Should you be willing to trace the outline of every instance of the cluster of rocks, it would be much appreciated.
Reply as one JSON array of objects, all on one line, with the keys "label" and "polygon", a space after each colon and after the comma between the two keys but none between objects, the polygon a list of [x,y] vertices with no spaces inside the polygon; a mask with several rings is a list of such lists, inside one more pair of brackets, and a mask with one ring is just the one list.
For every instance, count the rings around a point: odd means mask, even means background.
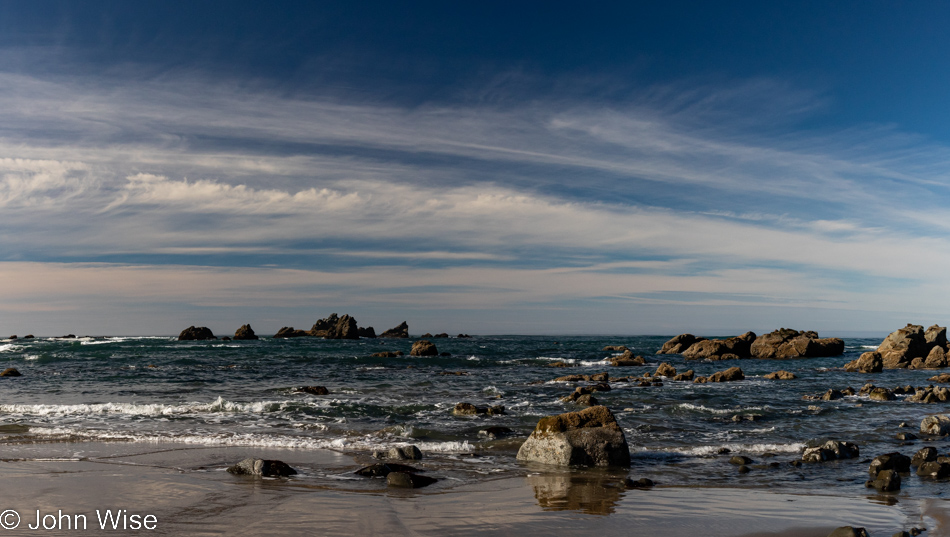
[{"label": "cluster of rocks", "polygon": [[945,327],[934,325],[924,330],[922,325],[908,325],[888,335],[877,350],[864,353],[857,359],[844,365],[847,371],[867,373],[876,373],[886,369],[933,369],[944,368],[950,365],[948,358],[948,342]]},{"label": "cluster of rocks", "polygon": [[801,460],[807,463],[816,463],[836,460],[857,458],[860,452],[859,447],[854,443],[842,441],[830,440],[820,446],[808,448],[804,450]]},{"label": "cluster of rocks", "polygon": [[577,374],[564,376],[553,379],[553,382],[578,382],[582,381],[603,383],[614,382],[637,383],[638,387],[663,386],[662,379],[664,378],[676,381],[693,381],[695,373],[692,369],[678,374],[676,370],[671,364],[664,362],[659,365],[654,373],[647,372],[640,376],[612,377],[606,372],[591,375]]},{"label": "cluster of rocks", "polygon": [[693,360],[699,359],[714,360],[741,359],[755,358],[762,359],[784,359],[838,356],[844,352],[844,341],[838,338],[820,338],[815,331],[802,331],[782,328],[758,337],[751,331],[738,336],[725,339],[708,339],[688,334],[681,334],[666,342],[656,354],[682,354],[686,359]]},{"label": "cluster of rocks", "polygon": [[[6,339],[9,340],[19,340],[18,336],[14,334],[15,335],[11,335]],[[34,339],[34,335],[30,334],[28,334],[22,339]]]},{"label": "cluster of rocks", "polygon": [[850,387],[841,390],[831,389],[822,394],[814,395],[805,395],[802,399],[811,400],[821,400],[828,401],[840,399],[846,396],[867,396],[870,400],[883,401],[895,401],[899,395],[907,396],[904,401],[916,403],[928,403],[945,402],[950,400],[950,388],[929,386],[925,387],[916,387],[909,385],[896,387],[892,389],[876,386],[868,382],[857,391]]},{"label": "cluster of rocks", "polygon": [[882,492],[894,492],[900,490],[902,482],[901,474],[907,475],[911,472],[911,468],[916,468],[915,474],[922,479],[945,479],[950,478],[950,456],[940,456],[936,448],[927,446],[919,450],[911,458],[896,451],[873,458],[868,470],[871,477],[866,483],[866,487],[876,489]]},{"label": "cluster of rocks", "polygon": [[[273,337],[278,338],[317,337],[328,339],[345,339],[378,338],[373,327],[359,327],[356,319],[346,314],[341,317],[334,312],[326,318],[318,320],[309,330],[298,330],[291,326],[282,327]],[[208,327],[200,327],[190,326],[181,332],[178,338],[180,341],[191,340],[214,340],[218,339]],[[380,334],[380,338],[408,338],[408,324],[404,321],[399,325]],[[240,327],[235,333],[233,340],[255,340],[259,338],[248,323]],[[427,334],[422,337],[443,338],[449,338],[448,334],[442,333],[434,336]],[[458,334],[457,338],[471,338],[469,334]],[[62,338],[76,338],[73,334]],[[25,338],[34,338],[31,334]],[[223,340],[232,340],[229,336]],[[15,335],[10,339],[16,339]]]},{"label": "cluster of rocks", "polygon": [[298,387],[295,391],[308,394],[321,396],[325,395],[329,395],[329,391],[326,387],[322,386],[304,386]]},{"label": "cluster of rocks", "polygon": [[455,405],[452,412],[453,415],[489,415],[487,416],[501,415],[505,414],[505,408],[503,405],[485,406],[480,406],[465,402],[460,402]]}]

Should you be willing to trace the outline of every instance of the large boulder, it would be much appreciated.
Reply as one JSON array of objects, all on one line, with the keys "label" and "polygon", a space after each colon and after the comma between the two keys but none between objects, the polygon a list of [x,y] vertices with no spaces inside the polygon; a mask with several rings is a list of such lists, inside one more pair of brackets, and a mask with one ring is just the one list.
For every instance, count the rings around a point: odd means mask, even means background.
[{"label": "large boulder", "polygon": [[657,353],[658,354],[678,354],[683,352],[699,341],[705,341],[706,338],[698,337],[688,333],[685,333],[674,337],[665,343]]},{"label": "large boulder", "polygon": [[844,369],[849,372],[872,373],[880,373],[883,369],[883,360],[881,355],[878,351],[864,352],[859,358],[844,365]]},{"label": "large boulder", "polygon": [[190,326],[181,332],[178,338],[179,341],[190,340],[213,340],[217,339],[209,328],[205,327],[200,327]]},{"label": "large boulder", "polygon": [[782,328],[755,338],[750,350],[752,356],[761,359],[784,359],[838,356],[844,352],[844,341],[838,338],[819,338],[817,333],[813,331],[799,331],[791,329]]},{"label": "large boulder", "polygon": [[227,472],[238,475],[251,475],[267,477],[284,477],[297,474],[297,471],[282,461],[276,460],[271,460],[247,458],[230,467],[227,468]]},{"label": "large boulder", "polygon": [[876,476],[881,472],[887,470],[893,470],[899,472],[909,472],[911,464],[911,458],[896,452],[893,452],[875,457],[870,464],[869,469],[869,475]]},{"label": "large boulder", "polygon": [[340,317],[335,313],[333,313],[328,317],[317,321],[308,333],[310,336],[319,337],[326,339],[359,339],[359,333],[356,319],[346,314]]},{"label": "large boulder", "polygon": [[272,338],[285,338],[304,337],[309,335],[306,331],[302,330],[297,330],[292,327],[282,327]]},{"label": "large boulder", "polygon": [[890,369],[907,368],[915,358],[925,358],[928,354],[930,349],[922,326],[909,324],[907,326],[889,334],[876,351],[881,354],[884,368]]},{"label": "large boulder", "polygon": [[378,337],[387,338],[409,338],[408,329],[408,324],[404,320],[401,324],[391,329],[385,331]]},{"label": "large boulder", "polygon": [[950,416],[940,414],[936,415],[928,416],[921,421],[920,432],[927,434],[942,436],[950,435]]},{"label": "large boulder", "polygon": [[432,342],[422,339],[424,340],[419,340],[413,343],[410,353],[411,356],[438,356],[439,353],[436,347]]},{"label": "large boulder", "polygon": [[521,447],[517,455],[517,460],[564,466],[575,465],[598,466],[629,466],[630,460],[629,448],[623,432],[610,410],[603,406],[594,406],[583,410],[542,418],[538,423],[534,431]]},{"label": "large boulder", "polygon": [[258,338],[249,324],[245,324],[238,329],[235,333],[233,340],[256,340],[260,338]]},{"label": "large boulder", "polygon": [[752,332],[747,332],[739,336],[733,337],[723,340],[705,340],[697,342],[681,353],[685,358],[690,360],[701,359],[718,360],[732,358],[751,358],[751,347],[757,336]]}]

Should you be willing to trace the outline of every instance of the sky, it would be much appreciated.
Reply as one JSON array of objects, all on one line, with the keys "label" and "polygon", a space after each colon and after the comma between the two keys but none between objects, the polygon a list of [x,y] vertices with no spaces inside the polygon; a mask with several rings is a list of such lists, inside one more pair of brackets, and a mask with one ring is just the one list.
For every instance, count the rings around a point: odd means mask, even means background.
[{"label": "sky", "polygon": [[950,4],[939,2],[489,2],[72,2],[0,1],[0,334],[170,335],[195,324],[225,336],[247,322],[261,335],[289,325],[305,329],[334,311],[381,331],[408,320],[411,333],[725,335],[783,327],[817,330],[822,336],[881,335],[910,323],[945,325],[950,319],[950,208]]}]

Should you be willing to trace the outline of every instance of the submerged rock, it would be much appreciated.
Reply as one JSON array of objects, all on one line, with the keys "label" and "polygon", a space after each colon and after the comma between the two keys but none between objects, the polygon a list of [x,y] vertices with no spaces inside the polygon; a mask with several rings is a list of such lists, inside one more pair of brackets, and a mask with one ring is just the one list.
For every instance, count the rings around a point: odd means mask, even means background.
[{"label": "submerged rock", "polygon": [[392,472],[403,472],[414,473],[422,471],[410,466],[391,462],[389,463],[378,463],[361,468],[353,473],[366,477],[385,477]]},{"label": "submerged rock", "polygon": [[380,357],[387,358],[403,356],[405,354],[401,351],[380,351],[382,352],[373,353],[370,357]]},{"label": "submerged rock", "polygon": [[15,368],[7,368],[0,372],[0,377],[19,377],[23,375]]},{"label": "submerged rock", "polygon": [[213,340],[217,339],[209,328],[205,327],[199,327],[191,326],[181,332],[178,338],[179,341],[190,340]]},{"label": "submerged rock", "polygon": [[409,338],[408,329],[408,324],[404,320],[401,324],[391,329],[385,331],[378,337],[385,338]]},{"label": "submerged rock", "polygon": [[489,427],[478,432],[479,435],[488,437],[490,439],[494,439],[501,438],[513,435],[514,431],[508,427],[498,426],[492,426],[494,427]]},{"label": "submerged rock", "polygon": [[258,340],[258,338],[249,324],[245,324],[238,329],[235,333],[233,339],[236,340]]},{"label": "submerged rock", "polygon": [[282,461],[276,460],[271,460],[247,458],[230,467],[227,468],[227,472],[238,475],[253,475],[267,477],[284,477],[298,474],[297,471]]},{"label": "submerged rock", "polygon": [[297,388],[297,392],[307,393],[313,395],[327,395],[331,392],[325,387],[323,386],[305,386]]},{"label": "submerged rock", "polygon": [[407,445],[405,446],[394,446],[385,451],[374,451],[373,456],[376,458],[381,458],[397,460],[421,460],[424,456],[417,446],[413,445]]},{"label": "submerged rock", "polygon": [[623,431],[619,426],[610,410],[603,406],[596,406],[583,410],[542,418],[531,435],[520,448],[517,456],[518,460],[565,466],[570,465],[605,466],[629,466],[630,460],[629,448]]},{"label": "submerged rock", "polygon": [[394,471],[386,475],[387,485],[391,487],[410,488],[419,488],[431,485],[439,481],[435,478],[410,472],[402,472]]},{"label": "submerged rock", "polygon": [[692,381],[694,378],[694,371],[690,369],[682,373],[677,374],[673,378],[673,380],[678,381]]},{"label": "submerged rock", "polygon": [[465,402],[459,402],[454,408],[452,413],[455,415],[501,415],[505,414],[505,408],[503,405],[489,406],[477,406],[473,404]]},{"label": "submerged rock", "polygon": [[607,345],[602,348],[602,351],[625,352],[629,350],[626,346],[620,345]]}]

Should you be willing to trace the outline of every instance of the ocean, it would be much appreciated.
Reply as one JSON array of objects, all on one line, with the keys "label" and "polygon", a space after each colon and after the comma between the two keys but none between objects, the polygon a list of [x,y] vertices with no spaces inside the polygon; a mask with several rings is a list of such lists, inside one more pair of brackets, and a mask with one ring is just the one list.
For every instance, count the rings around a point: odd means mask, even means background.
[{"label": "ocean", "polygon": [[[878,374],[847,373],[842,365],[878,345],[881,339],[847,339],[844,356],[789,360],[686,361],[682,356],[654,354],[670,336],[477,336],[430,340],[452,356],[409,357],[413,339],[329,340],[306,338],[241,341],[177,341],[177,337],[92,337],[6,341],[0,344],[0,366],[18,368],[22,377],[0,378],[0,440],[8,457],[42,444],[47,453],[58,444],[70,447],[63,457],[83,458],[83,443],[112,446],[118,454],[136,446],[216,446],[310,450],[329,449],[366,460],[374,450],[414,443],[425,455],[426,468],[450,484],[463,484],[496,477],[522,476],[537,469],[516,461],[516,451],[540,418],[581,408],[558,400],[586,382],[554,382],[560,375],[608,372],[611,377],[651,374],[662,361],[701,376],[739,365],[747,378],[736,382],[699,384],[665,379],[662,386],[639,387],[637,382],[610,382],[612,389],[594,396],[612,410],[624,430],[632,455],[630,477],[647,477],[664,486],[767,488],[774,492],[864,494],[869,459],[895,450],[909,456],[925,445],[934,445],[942,455],[949,451],[945,438],[898,440],[899,432],[920,436],[919,423],[925,416],[946,411],[946,404],[914,404],[901,395],[895,401],[873,401],[862,395],[830,401],[807,400],[802,397],[872,382],[879,387],[926,386],[934,371],[888,370]],[[804,448],[831,439],[853,442],[860,447],[860,458],[795,466]],[[373,486],[347,469],[304,468],[296,479],[352,489]],[[616,353],[600,350],[606,345],[624,345],[647,359],[646,366],[612,367],[604,360]],[[910,477],[905,478],[901,494],[924,498],[942,496],[945,484]],[[505,406],[504,415],[454,416],[451,411],[458,402]],[[753,459],[748,473],[739,473],[728,458],[742,454]],[[765,380],[763,375],[778,370],[793,371],[797,380]],[[512,435],[490,439],[483,432],[489,427],[508,427]],[[305,386],[326,386],[329,395],[313,395],[298,390]],[[370,357],[375,352],[400,350],[407,355],[394,358]],[[561,361],[573,367],[550,367]]]}]

